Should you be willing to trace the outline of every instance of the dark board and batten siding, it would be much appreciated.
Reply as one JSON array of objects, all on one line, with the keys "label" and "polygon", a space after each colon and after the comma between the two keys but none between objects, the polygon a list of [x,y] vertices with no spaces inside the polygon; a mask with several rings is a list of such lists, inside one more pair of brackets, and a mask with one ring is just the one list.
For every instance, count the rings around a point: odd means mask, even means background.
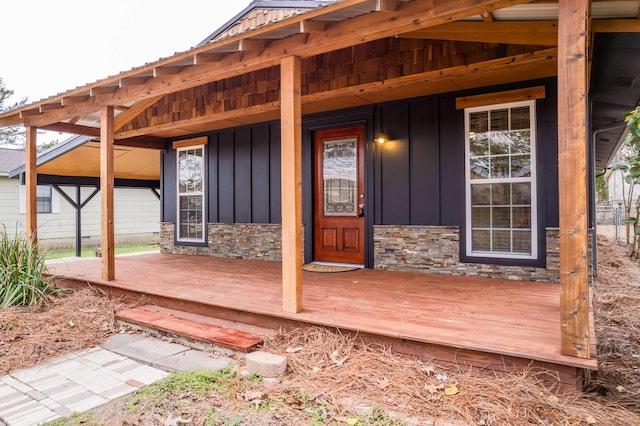
[{"label": "dark board and batten siding", "polygon": [[[545,259],[545,228],[558,226],[557,134],[557,92],[555,79],[544,80],[406,100],[309,116],[303,119],[303,220],[305,227],[305,256],[311,261],[313,171],[312,144],[314,130],[361,125],[365,127],[366,148],[365,169],[366,192],[367,266],[373,266],[373,225],[405,225],[456,226],[460,228],[460,252],[462,261],[513,264],[508,260],[466,258],[464,250],[465,208],[465,159],[464,112],[455,108],[456,97],[541,85],[546,85],[547,98],[537,101],[537,145],[539,233],[539,260],[518,263],[533,266],[543,266]],[[208,188],[207,192],[208,222],[233,223],[280,223],[280,122],[270,122],[208,133],[207,160]],[[176,162],[175,151],[169,150],[163,157],[163,177],[164,187],[163,222],[175,222],[175,172]],[[382,129],[390,135],[391,141],[382,145],[372,142],[375,132]]]},{"label": "dark board and batten siding", "polygon": [[[279,123],[265,123],[256,125],[208,133],[208,144],[205,149],[206,153],[206,170],[207,180],[206,185],[207,223],[281,223],[280,190],[280,132]],[[162,157],[163,180],[166,190],[163,199],[163,222],[176,222],[176,150],[168,150]]]}]

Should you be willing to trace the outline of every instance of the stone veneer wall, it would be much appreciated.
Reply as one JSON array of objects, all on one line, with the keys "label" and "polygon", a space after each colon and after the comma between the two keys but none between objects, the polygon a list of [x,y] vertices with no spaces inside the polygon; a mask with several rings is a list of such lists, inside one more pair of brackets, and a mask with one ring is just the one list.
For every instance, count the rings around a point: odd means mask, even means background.
[{"label": "stone veneer wall", "polygon": [[161,237],[160,248],[162,253],[198,255],[205,255],[217,257],[275,261],[281,261],[281,226],[277,224],[230,224],[208,223],[208,246],[187,246],[175,244],[175,224],[171,222],[161,222]]},{"label": "stone veneer wall", "polygon": [[374,226],[374,255],[375,269],[403,271],[416,271],[434,273],[444,273],[462,276],[471,276],[559,283],[559,232],[557,228],[546,228],[546,268],[539,268],[523,266],[509,266],[467,263],[461,263],[459,259],[459,227],[423,226],[384,226]]}]

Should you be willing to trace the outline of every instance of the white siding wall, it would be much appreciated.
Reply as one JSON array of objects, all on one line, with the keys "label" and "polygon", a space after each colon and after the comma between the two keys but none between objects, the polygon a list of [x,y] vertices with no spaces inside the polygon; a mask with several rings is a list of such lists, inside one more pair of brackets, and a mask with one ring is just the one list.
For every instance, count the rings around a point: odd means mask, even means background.
[{"label": "white siding wall", "polygon": [[19,183],[17,179],[10,179],[5,176],[0,176],[0,226],[3,231],[5,230],[10,236],[16,234],[16,232],[23,233],[25,228],[24,221],[24,215],[19,215]]},{"label": "white siding wall", "polygon": [[[149,189],[135,188],[116,188],[114,192],[115,214],[115,234],[117,243],[135,242],[151,237],[159,238],[160,201]],[[52,188],[53,206],[60,205],[58,213],[38,214],[38,236],[41,242],[52,247],[72,247],[75,242],[75,209]],[[16,224],[19,232],[24,232],[25,221],[24,208],[24,186],[20,186],[18,180],[0,177],[0,223],[4,224],[11,235],[16,232]],[[99,245],[101,230],[100,222],[101,196],[99,192],[82,210],[82,234],[84,247]],[[68,187],[62,189],[75,201],[76,189]],[[93,192],[93,188],[82,188],[82,200],[84,200]]]}]

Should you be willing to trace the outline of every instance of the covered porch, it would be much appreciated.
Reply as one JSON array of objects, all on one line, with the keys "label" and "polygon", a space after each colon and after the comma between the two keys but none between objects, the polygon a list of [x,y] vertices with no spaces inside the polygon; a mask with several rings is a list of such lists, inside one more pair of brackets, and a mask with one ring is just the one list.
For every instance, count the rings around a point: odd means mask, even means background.
[{"label": "covered porch", "polygon": [[[93,285],[115,295],[123,295],[135,300],[141,297],[156,305],[272,328],[315,325],[333,327],[358,333],[368,340],[388,345],[392,350],[432,359],[441,363],[454,363],[500,371],[509,371],[527,366],[548,368],[557,372],[562,383],[571,387],[579,384],[582,371],[597,369],[594,343],[591,349],[591,358],[583,359],[562,354],[557,324],[560,305],[560,287],[554,284],[405,272],[393,272],[367,269],[338,273],[303,272],[304,300],[305,309],[299,313],[288,313],[282,309],[282,266],[276,262],[151,253],[118,257],[118,277],[110,282],[100,276],[101,258],[90,258],[56,261],[48,265],[48,272],[56,277],[59,285]],[[593,336],[593,317],[588,325]]]}]

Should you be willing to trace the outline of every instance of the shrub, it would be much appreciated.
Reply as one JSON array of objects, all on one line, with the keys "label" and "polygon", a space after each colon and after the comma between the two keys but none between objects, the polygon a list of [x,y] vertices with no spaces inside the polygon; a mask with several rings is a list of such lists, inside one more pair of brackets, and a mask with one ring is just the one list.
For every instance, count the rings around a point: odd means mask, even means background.
[{"label": "shrub", "polygon": [[0,230],[0,308],[5,308],[11,306],[32,306],[41,303],[45,294],[53,292],[55,287],[42,276],[45,269],[45,255],[39,251],[37,242],[18,235],[10,239],[5,230]]}]

